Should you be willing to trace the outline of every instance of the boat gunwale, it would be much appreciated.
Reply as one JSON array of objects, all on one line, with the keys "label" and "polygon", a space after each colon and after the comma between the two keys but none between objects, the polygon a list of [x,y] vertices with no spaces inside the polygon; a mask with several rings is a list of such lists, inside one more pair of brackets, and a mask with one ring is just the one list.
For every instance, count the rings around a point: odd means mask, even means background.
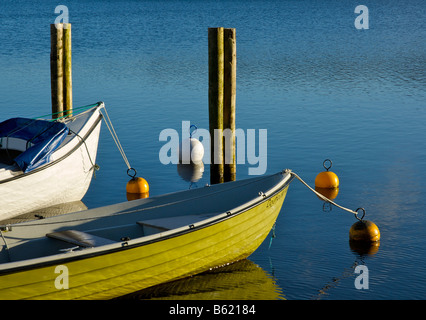
[{"label": "boat gunwale", "polygon": [[[94,257],[136,248],[177,237],[209,227],[240,215],[269,200],[289,186],[290,183],[293,179],[293,175],[285,171],[270,175],[271,176],[280,174],[283,175],[288,174],[281,181],[265,192],[259,192],[259,196],[239,206],[225,212],[220,213],[212,217],[187,225],[148,236],[144,236],[130,240],[105,245],[97,247],[84,248],[76,251],[72,251],[65,253],[58,253],[53,255],[25,260],[0,264],[0,276],[55,265],[66,263],[78,260],[82,260]],[[15,264],[7,269],[7,265]]]},{"label": "boat gunwale", "polygon": [[[28,176],[42,171],[48,168],[57,164],[67,158],[77,150],[81,147],[81,146],[87,139],[92,133],[102,120],[103,116],[100,111],[97,118],[88,130],[84,137],[80,137],[77,133],[76,132],[75,137],[79,137],[81,138],[76,144],[75,146],[60,157],[44,165],[29,172],[25,173],[21,173],[12,177],[4,179],[5,180],[0,180],[0,184],[6,183],[12,181],[27,177]],[[96,109],[100,109],[104,107],[103,101],[95,106],[91,109],[84,112],[85,113],[92,111],[92,109],[94,113]],[[74,138],[70,140],[64,145],[59,147],[52,155],[63,148],[74,140]],[[81,127],[84,128],[85,124]]]}]

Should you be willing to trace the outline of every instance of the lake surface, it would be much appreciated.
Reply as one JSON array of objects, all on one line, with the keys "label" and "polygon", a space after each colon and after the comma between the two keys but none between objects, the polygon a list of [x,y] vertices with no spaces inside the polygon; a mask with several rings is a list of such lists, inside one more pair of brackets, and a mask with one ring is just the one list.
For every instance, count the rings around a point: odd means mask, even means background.
[{"label": "lake surface", "polygon": [[[131,298],[266,299],[426,299],[426,194],[424,186],[426,179],[426,31],[424,27],[426,3],[420,0],[400,1],[267,1],[38,1],[1,1],[0,9],[0,118],[43,115],[50,112],[50,25],[56,21],[55,6],[62,4],[68,7],[73,39],[73,94],[75,107],[104,101],[130,163],[150,183],[150,196],[201,186],[209,182],[209,166],[205,165],[203,177],[193,185],[179,176],[176,165],[163,165],[159,159],[159,150],[166,143],[159,140],[160,131],[169,128],[181,133],[182,121],[189,121],[201,128],[208,128],[208,62],[207,29],[220,26],[237,29],[237,128],[252,129],[267,129],[267,174],[290,168],[312,186],[324,160],[333,159],[332,170],[340,177],[340,187],[336,202],[353,210],[359,207],[367,209],[365,219],[375,222],[381,231],[381,243],[375,254],[361,255],[350,249],[348,235],[351,225],[357,221],[352,214],[326,205],[297,180],[292,183],[274,231],[276,237],[267,239],[248,261],[150,290],[135,293]],[[99,146],[97,162],[101,167],[82,202],[90,208],[126,201],[127,168],[104,125]],[[369,29],[356,29],[354,22],[359,15],[353,11],[360,4],[367,4]],[[368,289],[356,289],[358,264],[368,267]],[[246,162],[237,166],[237,179],[249,178],[248,168],[256,166]]]}]

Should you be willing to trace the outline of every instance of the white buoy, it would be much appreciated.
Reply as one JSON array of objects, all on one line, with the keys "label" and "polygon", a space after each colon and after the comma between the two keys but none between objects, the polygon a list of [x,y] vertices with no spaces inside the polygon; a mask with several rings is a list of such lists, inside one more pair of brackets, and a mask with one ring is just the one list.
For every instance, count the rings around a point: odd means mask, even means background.
[{"label": "white buoy", "polygon": [[191,125],[190,129],[194,127],[194,131],[190,135],[190,139],[185,139],[180,143],[178,151],[179,159],[179,163],[187,164],[192,162],[197,163],[202,162],[204,154],[204,148],[202,144],[198,139],[192,138],[192,134],[198,129],[195,125]]},{"label": "white buoy", "polygon": [[202,161],[204,154],[204,148],[201,142],[198,140],[194,138],[190,138],[182,141],[179,146],[179,162],[182,163],[188,163],[192,162],[197,163]]}]

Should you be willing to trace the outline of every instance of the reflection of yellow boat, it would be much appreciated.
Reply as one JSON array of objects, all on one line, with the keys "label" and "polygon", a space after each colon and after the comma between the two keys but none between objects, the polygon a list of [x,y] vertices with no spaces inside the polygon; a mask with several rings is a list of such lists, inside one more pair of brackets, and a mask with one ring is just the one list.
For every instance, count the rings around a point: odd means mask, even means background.
[{"label": "reflection of yellow boat", "polygon": [[170,281],[200,273],[215,267],[246,258],[261,244],[271,229],[281,209],[292,176],[288,171],[272,175],[210,186],[88,210],[17,224],[0,226],[2,247],[0,254],[0,299],[60,299],[111,298]]},{"label": "reflection of yellow boat", "polygon": [[270,275],[259,266],[248,259],[243,260],[220,268],[213,269],[195,276],[148,288],[124,297],[124,298],[141,299],[184,300],[271,300],[284,299],[281,290]]}]

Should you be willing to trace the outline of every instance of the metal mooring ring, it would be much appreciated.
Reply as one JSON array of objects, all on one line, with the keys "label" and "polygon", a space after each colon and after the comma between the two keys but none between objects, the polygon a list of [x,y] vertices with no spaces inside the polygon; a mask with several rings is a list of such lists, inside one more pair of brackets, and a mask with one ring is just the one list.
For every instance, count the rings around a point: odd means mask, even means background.
[{"label": "metal mooring ring", "polygon": [[[364,208],[358,208],[354,211],[356,212],[355,216],[357,220],[358,218],[359,222],[360,220],[361,222],[364,217],[366,212]],[[362,216],[360,219],[358,216],[358,210],[362,210],[363,212]]]},{"label": "metal mooring ring", "polygon": [[[192,135],[197,131],[198,127],[196,125],[192,124],[190,127],[189,132],[190,130],[190,138],[192,138]],[[191,129],[194,128],[194,129],[191,133]]]},{"label": "metal mooring ring", "polygon": [[[129,168],[127,171],[127,175],[131,177],[133,179],[134,179],[137,173],[135,169],[133,168]],[[133,170],[134,172],[134,174],[132,175],[128,172],[132,170]]]},{"label": "metal mooring ring", "polygon": [[[325,159],[323,163],[324,168],[328,171],[332,166],[332,161],[329,159]],[[330,164],[327,168],[326,164],[327,161],[331,163]]]}]

